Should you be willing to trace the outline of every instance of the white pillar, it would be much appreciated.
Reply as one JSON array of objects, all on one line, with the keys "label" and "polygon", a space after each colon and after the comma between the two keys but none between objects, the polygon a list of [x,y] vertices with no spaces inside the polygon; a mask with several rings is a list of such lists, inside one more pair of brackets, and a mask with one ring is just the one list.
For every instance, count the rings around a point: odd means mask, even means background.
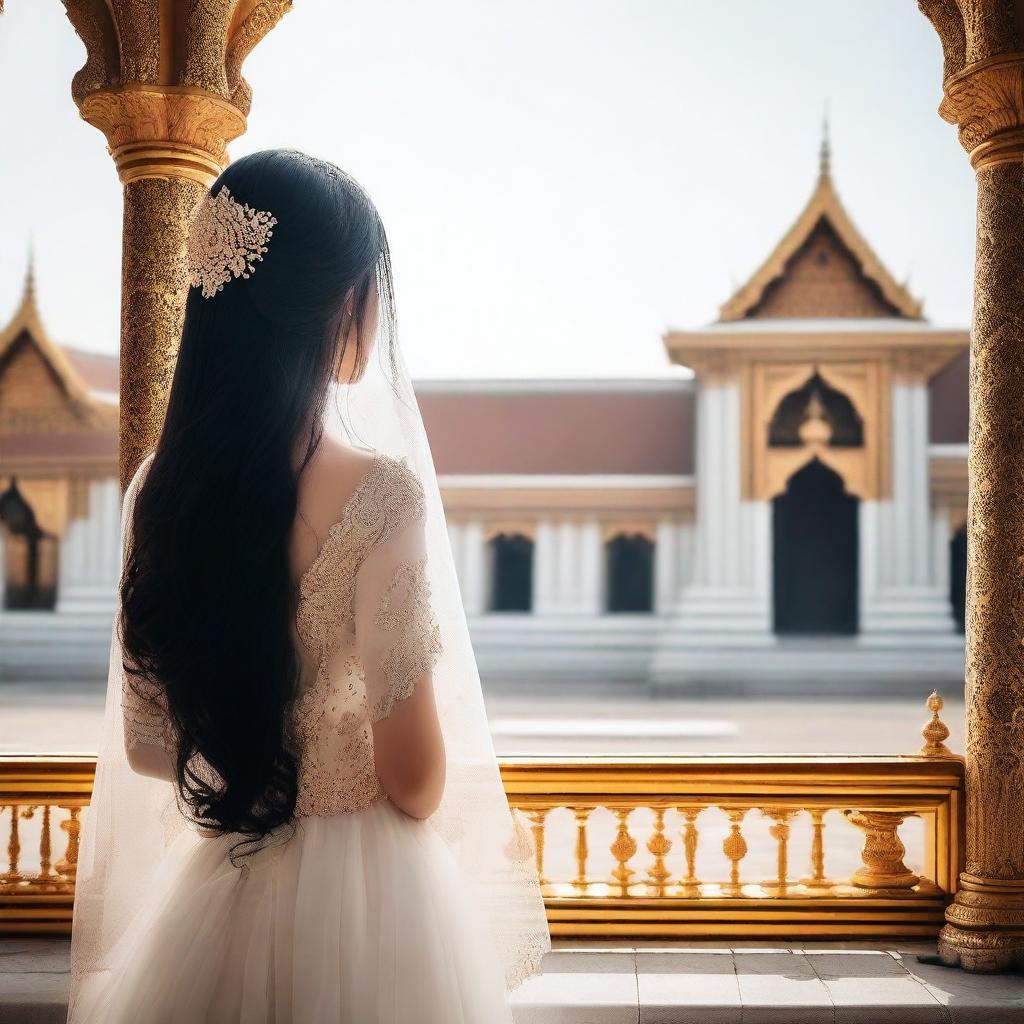
[{"label": "white pillar", "polygon": [[657,523],[655,554],[655,586],[654,609],[657,614],[669,614],[675,610],[679,596],[681,560],[681,537],[677,524],[670,518],[664,517]]},{"label": "white pillar", "polygon": [[950,523],[950,509],[944,505],[938,505],[933,509],[931,527],[932,559],[932,574],[931,581],[937,589],[949,595],[951,580],[951,551],[952,529]]},{"label": "white pillar", "polygon": [[121,495],[117,478],[90,481],[88,492],[88,514],[70,523],[59,545],[57,613],[85,611],[113,612],[121,565],[120,520]]},{"label": "white pillar", "polygon": [[573,613],[577,611],[579,590],[578,532],[574,523],[569,519],[563,519],[558,525],[558,557],[554,604],[555,609],[562,613]]},{"label": "white pillar", "polygon": [[928,396],[926,380],[899,378],[891,384],[891,496],[881,501],[862,501],[860,509],[860,633],[868,643],[877,638],[882,643],[895,634],[930,633],[956,633],[948,595],[948,571],[943,568],[949,554],[941,555],[935,537],[935,523],[929,495]]},{"label": "white pillar", "polygon": [[552,614],[557,611],[557,590],[559,563],[559,532],[556,524],[547,518],[537,522],[534,546],[533,579],[533,612],[538,615]]},{"label": "white pillar", "polygon": [[703,643],[711,633],[727,637],[743,634],[745,643],[770,636],[770,508],[767,502],[742,500],[740,487],[741,445],[740,391],[736,382],[703,387],[698,391],[696,454],[696,516],[692,572],[681,592],[677,617],[672,629],[697,634]]},{"label": "white pillar", "polygon": [[776,644],[771,621],[771,508],[767,502],[744,500],[741,494],[741,415],[739,383],[702,385],[697,393],[695,522],[670,531],[668,524],[658,523],[657,611],[667,613],[650,662],[649,675],[656,687],[669,687],[690,683],[704,685],[722,678],[748,679],[757,672],[761,651]]},{"label": "white pillar", "polygon": [[579,577],[578,610],[581,615],[596,617],[603,613],[605,600],[604,561],[604,549],[600,525],[596,519],[591,518],[578,525]]},{"label": "white pillar", "polygon": [[481,615],[485,610],[487,599],[487,584],[485,568],[485,543],[482,523],[478,520],[473,520],[459,524],[459,553],[457,557],[463,602],[467,616]]}]

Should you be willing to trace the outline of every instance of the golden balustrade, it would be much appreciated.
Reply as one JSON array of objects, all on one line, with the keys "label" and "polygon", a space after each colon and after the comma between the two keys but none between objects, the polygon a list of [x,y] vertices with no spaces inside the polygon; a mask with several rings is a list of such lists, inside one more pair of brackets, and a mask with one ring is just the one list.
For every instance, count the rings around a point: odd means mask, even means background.
[{"label": "golden balustrade", "polygon": [[[543,890],[553,935],[675,937],[686,935],[884,937],[935,936],[942,925],[944,909],[955,891],[962,854],[963,765],[956,757],[906,757],[729,757],[505,759],[500,766],[510,804],[533,822],[543,860]],[[918,871],[907,868],[900,830],[909,819],[920,821]],[[837,880],[826,876],[826,860],[837,850],[857,856],[856,868]],[[602,850],[594,824],[605,813],[606,865],[597,871],[594,851]],[[566,850],[565,872],[558,870],[554,852]],[[805,858],[808,870],[795,870],[798,857]]]},{"label": "golden balustrade", "polygon": [[[560,936],[615,937],[727,936],[732,937],[916,937],[937,935],[957,884],[963,853],[963,762],[940,746],[943,738],[913,756],[538,757],[502,759],[500,767],[509,801],[531,836],[552,932]],[[64,934],[70,929],[81,811],[88,803],[96,764],[93,757],[0,756],[0,825],[8,827],[7,870],[0,875],[0,934]],[[941,699],[932,695],[926,740],[938,737]],[[906,846],[917,844],[912,868]]]},{"label": "golden balustrade", "polygon": [[0,934],[61,934],[69,932],[73,905],[82,809],[90,803],[96,759],[88,756],[0,756],[0,828],[7,829],[6,870],[0,873]]}]

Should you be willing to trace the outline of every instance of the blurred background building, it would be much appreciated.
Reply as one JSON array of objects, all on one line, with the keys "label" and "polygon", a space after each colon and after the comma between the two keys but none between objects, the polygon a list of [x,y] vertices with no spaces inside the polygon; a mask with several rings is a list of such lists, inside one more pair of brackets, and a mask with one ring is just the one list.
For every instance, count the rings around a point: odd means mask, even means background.
[{"label": "blurred background building", "polygon": [[[484,678],[627,680],[654,691],[691,693],[817,693],[842,685],[849,692],[919,692],[922,683],[959,685],[963,678],[968,332],[930,325],[918,300],[887,271],[850,219],[835,190],[825,144],[816,185],[803,211],[756,272],[721,306],[719,320],[700,330],[668,331],[664,337],[667,359],[694,370],[693,378],[421,381],[417,386],[449,519],[452,549]],[[0,677],[29,680],[104,675],[119,563],[119,496],[116,453],[117,359],[54,344],[44,329],[30,268],[20,307],[0,336],[0,534],[4,583],[0,623]]]}]

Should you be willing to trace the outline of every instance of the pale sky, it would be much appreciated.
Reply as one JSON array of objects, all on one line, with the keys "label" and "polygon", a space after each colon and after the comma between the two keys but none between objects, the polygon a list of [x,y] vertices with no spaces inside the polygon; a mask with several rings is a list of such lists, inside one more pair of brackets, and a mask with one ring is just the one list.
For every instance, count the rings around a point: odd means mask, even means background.
[{"label": "pale sky", "polygon": [[[953,129],[938,117],[942,57],[936,33],[910,0],[510,0],[296,0],[295,7],[250,56],[245,71],[255,96],[247,134],[231,146],[231,155],[286,145],[331,159],[355,175],[373,195],[390,234],[401,335],[407,361],[417,377],[654,376],[670,372],[660,338],[666,327],[697,327],[715,318],[719,304],[754,270],[799,212],[814,186],[823,107],[830,108],[834,180],[852,216],[889,269],[925,301],[925,315],[940,325],[969,325],[974,234],[974,178]],[[81,348],[114,351],[118,330],[121,192],[102,134],[78,118],[69,85],[85,54],[57,0],[8,0],[0,32],[0,322],[12,313],[21,289],[29,238],[34,238],[40,305],[53,337]]]}]

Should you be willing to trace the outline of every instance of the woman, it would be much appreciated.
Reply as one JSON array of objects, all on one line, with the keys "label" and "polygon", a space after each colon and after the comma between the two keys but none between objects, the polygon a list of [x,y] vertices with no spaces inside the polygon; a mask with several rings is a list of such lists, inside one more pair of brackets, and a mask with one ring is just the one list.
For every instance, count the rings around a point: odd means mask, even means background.
[{"label": "woman", "polygon": [[[191,289],[163,434],[127,489],[123,513],[124,567],[112,647],[104,735],[79,866],[72,950],[71,1024],[249,1024],[497,1024],[511,1020],[506,992],[534,970],[549,945],[527,829],[510,814],[498,776],[423,425],[395,343],[390,267],[384,229],[365,191],[334,165],[289,151],[266,151],[242,158],[222,173],[196,215],[187,244]],[[325,433],[332,392],[339,398],[339,428]]]}]

